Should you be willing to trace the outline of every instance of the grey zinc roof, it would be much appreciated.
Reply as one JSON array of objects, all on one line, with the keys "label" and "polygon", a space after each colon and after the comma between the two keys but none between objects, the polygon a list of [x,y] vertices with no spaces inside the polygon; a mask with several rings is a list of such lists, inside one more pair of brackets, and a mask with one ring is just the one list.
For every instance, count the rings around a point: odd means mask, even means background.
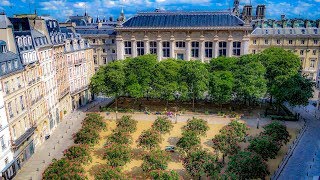
[{"label": "grey zinc roof", "polygon": [[186,27],[211,27],[242,26],[244,25],[244,21],[228,12],[154,12],[152,13],[140,13],[126,21],[123,25],[124,28],[139,28],[143,27],[150,28],[163,28]]}]

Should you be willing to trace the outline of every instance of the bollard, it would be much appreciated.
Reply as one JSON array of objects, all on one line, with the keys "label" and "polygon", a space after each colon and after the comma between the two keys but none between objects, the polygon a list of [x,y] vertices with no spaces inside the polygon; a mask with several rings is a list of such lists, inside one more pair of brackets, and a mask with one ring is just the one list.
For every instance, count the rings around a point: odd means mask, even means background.
[{"label": "bollard", "polygon": [[66,132],[67,134],[67,129]]},{"label": "bollard", "polygon": [[45,160],[43,160],[43,163],[45,163]]},{"label": "bollard", "polygon": [[62,137],[60,138],[63,138],[63,134]]},{"label": "bollard", "polygon": [[39,171],[39,169],[38,167],[36,171]]},{"label": "bollard", "polygon": [[53,148],[55,151],[55,146]]},{"label": "bollard", "polygon": [[57,142],[59,145],[59,140]]},{"label": "bollard", "polygon": [[66,123],[64,124],[67,124],[67,120]]},{"label": "bollard", "polygon": [[70,130],[70,125],[69,128]]},{"label": "bollard", "polygon": [[48,155],[49,157],[50,155],[50,151]]}]

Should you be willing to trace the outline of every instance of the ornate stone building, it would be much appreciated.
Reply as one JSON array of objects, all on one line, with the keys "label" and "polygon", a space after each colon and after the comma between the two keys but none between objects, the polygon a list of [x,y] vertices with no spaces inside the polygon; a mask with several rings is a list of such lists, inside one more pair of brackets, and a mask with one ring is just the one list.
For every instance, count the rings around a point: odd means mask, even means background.
[{"label": "ornate stone building", "polygon": [[316,21],[299,19],[286,19],[283,15],[281,20],[265,20],[253,21],[254,29],[250,36],[250,44],[249,48],[251,53],[258,53],[263,51],[263,50],[272,46],[279,47],[290,50],[300,57],[302,69],[302,74],[306,76],[310,79],[316,83],[316,87],[314,96],[314,100],[320,98],[319,90],[320,86],[320,65],[319,61],[320,55],[320,21]]},{"label": "ornate stone building", "polygon": [[160,11],[158,10],[154,12],[145,12],[139,13],[126,21],[122,25],[115,28],[117,32],[117,58],[122,59],[139,56],[145,54],[156,54],[159,60],[170,58],[174,58],[186,60],[200,60],[207,63],[210,59],[220,56],[226,56],[230,57],[243,55],[249,53],[249,37],[252,27],[230,12],[176,12]]}]

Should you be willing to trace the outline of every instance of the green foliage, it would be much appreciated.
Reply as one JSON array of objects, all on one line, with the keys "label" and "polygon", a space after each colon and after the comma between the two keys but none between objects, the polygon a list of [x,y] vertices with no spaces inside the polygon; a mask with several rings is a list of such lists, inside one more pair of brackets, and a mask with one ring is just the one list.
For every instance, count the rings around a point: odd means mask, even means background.
[{"label": "green foliage", "polygon": [[130,58],[126,60],[125,61],[125,72],[126,80],[125,84],[127,88],[126,91],[131,96],[135,98],[139,98],[143,97],[147,95],[151,85],[152,85],[152,79],[156,64],[157,64],[157,59],[155,55],[143,55],[145,56],[141,56],[134,58]]},{"label": "green foliage", "polygon": [[151,129],[150,129],[142,132],[142,133],[139,137],[137,141],[138,142],[138,146],[148,150],[151,150],[156,148],[160,146],[159,145],[162,139],[161,138],[160,133]]},{"label": "green foliage", "polygon": [[250,140],[250,145],[248,146],[248,150],[256,153],[260,155],[264,160],[268,160],[269,158],[274,159],[275,159],[277,154],[280,149],[280,145],[269,136],[259,136]]},{"label": "green foliage", "polygon": [[90,153],[90,148],[88,146],[82,145],[76,145],[72,146],[64,151],[64,155],[67,159],[72,161],[77,162],[84,164],[85,164],[92,161],[92,159]]},{"label": "green foliage", "polygon": [[[232,131],[232,139],[233,137],[236,141],[240,142],[244,141],[247,134],[247,132],[249,129],[246,124],[240,122],[235,120],[231,121],[227,126],[230,128],[229,131]],[[229,135],[231,135],[230,133]]]},{"label": "green foliage", "polygon": [[176,172],[172,170],[173,171],[167,172],[169,171],[154,171],[150,173],[150,175],[152,178],[152,180],[179,180],[179,174]]},{"label": "green foliage", "polygon": [[76,162],[65,159],[67,158],[63,158],[59,160],[53,159],[52,162],[43,173],[42,175],[42,179],[45,180],[60,180],[67,179],[80,180],[84,180],[88,178],[84,175],[85,172],[83,168],[79,163],[80,162]]},{"label": "green foliage", "polygon": [[259,98],[263,97],[265,94],[267,89],[266,85],[266,81],[264,77],[265,75],[266,70],[265,68],[258,59],[257,55],[245,55],[240,57],[238,62],[237,63],[237,67],[234,72],[235,83],[234,87],[234,92],[236,95],[238,99],[243,100]]},{"label": "green foliage", "polygon": [[123,166],[127,163],[131,161],[131,153],[132,151],[130,147],[129,146],[116,143],[114,144],[112,144],[106,147],[105,152],[105,156],[104,158],[108,160],[108,165],[115,167]]},{"label": "green foliage", "polygon": [[98,131],[105,130],[106,128],[106,123],[103,119],[103,118],[100,114],[94,113],[89,113],[84,120],[82,124],[83,124],[84,127],[90,127],[96,129]]},{"label": "green foliage", "polygon": [[209,87],[209,93],[213,101],[218,103],[221,104],[229,102],[232,98],[233,89],[234,83],[234,78],[231,72],[229,71],[215,71],[211,73],[210,72]]},{"label": "green foliage", "polygon": [[137,127],[137,121],[135,120],[130,116],[123,116],[122,118],[117,120],[116,125],[117,123],[117,128],[122,131],[125,132],[132,133],[136,131]]},{"label": "green foliage", "polygon": [[120,129],[115,129],[112,134],[108,136],[108,142],[111,143],[125,144],[128,145],[132,142],[132,138],[128,132],[123,131]]},{"label": "green foliage", "polygon": [[236,64],[238,60],[238,58],[232,57],[228,57],[220,56],[220,57],[212,59],[209,64],[209,70],[210,72],[219,71],[230,71],[230,72],[237,68],[237,66]]},{"label": "green foliage", "polygon": [[184,82],[187,88],[189,93],[190,93],[192,98],[190,99],[198,99],[202,98],[204,93],[207,89],[209,76],[208,70],[206,69],[206,65],[202,63],[199,61],[188,61],[184,63],[183,64],[180,71],[180,73],[181,81]]},{"label": "green foliage", "polygon": [[98,173],[95,174],[95,179],[98,180],[123,180],[127,179],[122,175],[124,174],[120,172],[122,171],[118,168],[106,167],[102,167],[104,168],[100,168]]},{"label": "green foliage", "polygon": [[148,172],[156,170],[166,170],[168,165],[168,161],[170,160],[170,157],[168,153],[159,149],[156,149],[151,151],[143,157],[143,162],[142,167],[141,165],[143,171]]},{"label": "green foliage", "polygon": [[74,138],[74,142],[77,144],[86,144],[92,146],[98,143],[98,142],[100,138],[98,131],[95,128],[87,126],[85,126],[81,129],[75,134],[73,138]]},{"label": "green foliage", "polygon": [[193,117],[192,119],[188,119],[187,123],[188,124],[183,127],[184,132],[185,131],[190,131],[194,132],[198,137],[198,135],[205,136],[207,131],[209,130],[209,127],[207,121],[206,121],[202,119],[195,118]]},{"label": "green foliage", "polygon": [[296,75],[290,77],[285,80],[284,79],[280,85],[279,83],[279,87],[275,88],[274,88],[272,92],[278,103],[280,104],[284,102],[288,102],[291,106],[302,105],[307,105],[310,98],[313,97],[313,90],[314,84],[311,80],[306,78],[300,74],[296,74]]},{"label": "green foliage", "polygon": [[182,136],[177,143],[177,147],[181,148],[182,149],[187,152],[200,147],[200,142],[201,144],[200,137],[193,131],[186,131],[184,132],[183,132]]},{"label": "green foliage", "polygon": [[219,164],[218,165],[217,157],[211,154],[204,150],[198,149],[200,150],[191,151],[184,160],[183,165],[187,171],[191,176],[200,178],[201,177],[205,175],[210,177],[213,179],[217,178],[221,168]]},{"label": "green foliage", "polygon": [[233,173],[232,177],[237,176],[237,179],[243,180],[250,179],[265,179],[265,177],[271,173],[268,171],[268,167],[267,165],[259,155],[252,152],[250,152],[242,151],[237,154],[233,156],[230,157],[230,161],[228,163],[227,169],[227,173]]},{"label": "green foliage", "polygon": [[265,135],[270,136],[273,140],[282,144],[284,144],[288,143],[290,139],[290,135],[288,131],[287,130],[286,126],[277,121],[273,121],[273,122],[269,124],[264,126],[264,130],[261,134],[261,135]]},{"label": "green foliage", "polygon": [[152,129],[161,133],[161,134],[165,134],[168,133],[172,130],[173,126],[172,122],[166,117],[157,117],[157,118],[152,125]]},{"label": "green foliage", "polygon": [[237,153],[240,149],[240,147],[236,141],[226,134],[218,134],[212,139],[213,145],[213,149],[220,151],[223,155],[223,160],[226,155],[232,155]]}]

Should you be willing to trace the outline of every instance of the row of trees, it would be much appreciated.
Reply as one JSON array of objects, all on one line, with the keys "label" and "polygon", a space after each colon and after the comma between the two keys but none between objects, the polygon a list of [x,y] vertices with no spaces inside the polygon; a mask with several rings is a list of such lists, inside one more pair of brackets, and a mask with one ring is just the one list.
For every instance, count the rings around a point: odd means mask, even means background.
[{"label": "row of trees", "polygon": [[263,97],[267,94],[272,98],[276,99],[279,104],[286,101],[293,105],[306,104],[309,98],[312,97],[312,89],[313,83],[304,77],[299,72],[301,67],[299,58],[291,52],[278,48],[269,48],[261,53],[253,55],[245,55],[238,58],[232,57],[220,57],[212,60],[207,65],[198,61],[186,61],[170,59],[158,62],[156,56],[152,55],[146,55],[134,58],[129,58],[123,61],[116,61],[100,68],[96,74],[91,78],[91,88],[94,93],[101,93],[108,96],[116,96],[126,95],[136,98],[148,97],[159,98],[168,101],[177,99],[184,100],[195,100],[204,98],[204,94],[208,93],[208,98],[214,102],[220,104],[227,103],[233,100],[238,100],[242,102],[251,102],[256,99]]},{"label": "row of trees", "polygon": [[75,145],[71,147],[64,151],[64,157],[59,160],[55,159],[54,158],[52,162],[43,173],[43,179],[46,180],[69,179],[80,179],[78,180],[86,179],[85,172],[83,165],[84,165],[92,161],[92,158],[90,152],[92,146],[98,143],[99,137],[99,131],[106,129],[106,124],[101,116],[98,114],[91,113],[93,114],[87,114],[87,115],[82,124],[82,128],[79,132],[75,134],[74,139]]},{"label": "row of trees", "polygon": [[266,163],[269,159],[274,159],[281,147],[283,145],[289,141],[290,136],[285,126],[278,122],[273,122],[265,126],[264,127],[264,131],[260,133],[260,135],[249,140],[250,143],[247,149],[242,152],[238,143],[245,141],[246,132],[248,129],[245,125],[236,121],[232,121],[231,123],[220,130],[220,134],[216,135],[213,139],[214,149],[219,151],[219,152],[223,153],[223,156],[230,155],[229,161],[227,167],[226,172],[224,176],[229,179],[256,179],[260,178],[263,179],[270,174],[268,167]]}]

